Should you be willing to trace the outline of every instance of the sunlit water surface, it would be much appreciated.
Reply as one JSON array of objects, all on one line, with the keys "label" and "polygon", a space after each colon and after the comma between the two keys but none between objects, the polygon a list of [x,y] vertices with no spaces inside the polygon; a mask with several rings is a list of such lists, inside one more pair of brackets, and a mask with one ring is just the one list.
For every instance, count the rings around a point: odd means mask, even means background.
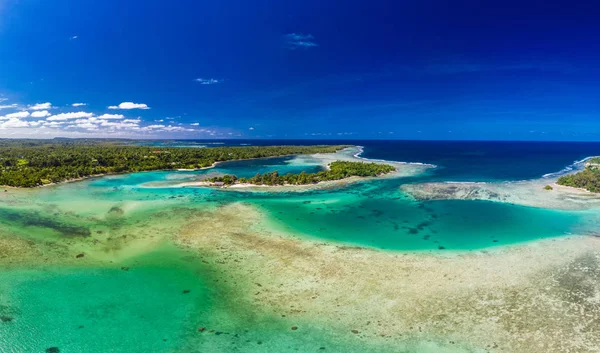
[{"label": "sunlit water surface", "polygon": [[[174,188],[168,185],[195,180],[210,173],[231,173],[244,177],[276,170],[281,174],[320,171],[322,167],[304,158],[302,164],[291,157],[220,164],[217,168],[197,171],[150,172],[111,176],[8,195],[0,206],[0,223],[2,231],[36,241],[74,241],[73,234],[86,234],[100,238],[109,231],[129,227],[151,234],[152,219],[162,211],[181,207],[201,209],[241,201],[254,205],[266,213],[273,228],[313,239],[325,240],[352,246],[366,246],[389,250],[449,252],[455,250],[473,250],[565,235],[595,225],[590,212],[571,212],[531,208],[483,201],[446,201],[416,202],[400,191],[399,186],[406,181],[415,182],[419,178],[375,180],[329,190],[284,193],[225,191],[198,187]],[[257,317],[235,305],[235,299],[222,294],[211,273],[204,271],[199,256],[171,247],[166,243],[149,252],[105,262],[101,267],[41,266],[35,263],[0,272],[0,352],[51,352],[56,347],[61,352],[199,352],[222,351],[254,352],[261,351],[377,351],[361,342],[343,342],[325,327],[305,329],[301,334],[290,334],[289,324],[279,317]],[[198,335],[200,326],[215,329],[210,335]]]}]

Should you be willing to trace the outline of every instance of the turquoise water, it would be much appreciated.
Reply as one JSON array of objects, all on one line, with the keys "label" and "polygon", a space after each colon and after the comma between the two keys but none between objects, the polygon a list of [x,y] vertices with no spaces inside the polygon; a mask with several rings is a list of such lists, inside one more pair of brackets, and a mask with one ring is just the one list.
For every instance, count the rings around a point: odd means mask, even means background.
[{"label": "turquoise water", "polygon": [[[150,172],[111,176],[35,190],[13,199],[9,193],[0,204],[0,229],[31,240],[91,244],[96,239],[109,239],[126,235],[128,229],[137,229],[137,236],[161,236],[161,227],[169,228],[171,224],[161,221],[165,210],[201,209],[236,202],[245,202],[256,206],[265,212],[274,226],[313,239],[332,241],[341,245],[366,246],[389,250],[418,251],[474,250],[569,234],[583,227],[597,228],[597,223],[588,213],[548,210],[481,201],[440,201],[416,202],[399,190],[404,179],[375,180],[329,190],[280,193],[227,191],[205,188],[173,188],[167,186],[184,181],[196,180],[209,173],[232,173],[245,176],[277,170],[281,173],[321,170],[317,163],[305,167],[288,157],[221,164],[215,169],[196,171]],[[62,352],[286,352],[333,351],[354,352],[381,351],[384,347],[371,347],[351,335],[341,335],[328,328],[295,322],[279,315],[257,316],[216,278],[214,273],[206,270],[198,256],[167,247],[121,260],[86,266],[24,266],[0,272],[0,352],[42,352],[55,346]],[[407,346],[399,351],[422,353],[424,349]],[[290,326],[301,326],[299,332],[291,332]],[[385,347],[385,351],[398,351],[399,347]]]},{"label": "turquoise water", "polygon": [[[325,351],[342,352],[395,352],[398,347],[384,346],[373,347],[348,332],[341,335],[333,330],[278,315],[256,315],[241,303],[237,303],[233,291],[212,285],[222,279],[203,268],[199,257],[167,247],[112,266],[83,268],[75,267],[25,268],[0,272],[0,344],[0,351],[8,353],[43,352],[77,353],[82,352],[142,353],[149,352],[309,352]],[[420,342],[408,342],[407,347]]]},{"label": "turquoise water", "polygon": [[208,289],[201,276],[196,275],[192,266],[168,252],[150,254],[119,266],[99,268],[35,268],[0,272],[0,283],[4,284],[0,290],[0,315],[4,318],[0,325],[0,352],[43,352],[50,347],[56,347],[62,352],[175,352],[194,332],[203,315],[207,316],[212,304]]},{"label": "turquoise water", "polygon": [[573,226],[577,225],[581,216],[574,213],[514,206],[484,201],[435,201],[423,203],[382,200],[366,200],[356,204],[341,200],[334,202],[320,198],[304,200],[282,201],[274,201],[263,204],[266,209],[275,214],[281,228],[288,229],[318,238],[379,248],[397,250],[473,250],[568,234]]},{"label": "turquoise water", "polygon": [[[589,216],[584,212],[550,210],[484,201],[435,201],[417,202],[399,190],[404,179],[386,179],[353,184],[342,188],[305,192],[249,192],[196,187],[174,188],[167,186],[179,183],[184,179],[215,171],[202,170],[191,172],[146,172],[106,177],[57,187],[43,191],[37,198],[47,203],[59,203],[63,209],[71,203],[73,209],[81,208],[81,204],[94,198],[95,203],[86,207],[91,210],[98,207],[107,213],[116,203],[124,207],[134,202],[136,209],[153,208],[159,200],[163,206],[205,207],[202,205],[219,205],[235,202],[246,202],[257,206],[266,212],[278,228],[313,237],[355,245],[363,245],[385,249],[402,250],[472,250],[570,234]],[[228,163],[217,171],[242,175],[251,174],[255,165],[259,165],[261,172],[299,168],[290,158],[271,158],[271,159]],[[163,185],[160,187],[146,187],[149,185]]]}]

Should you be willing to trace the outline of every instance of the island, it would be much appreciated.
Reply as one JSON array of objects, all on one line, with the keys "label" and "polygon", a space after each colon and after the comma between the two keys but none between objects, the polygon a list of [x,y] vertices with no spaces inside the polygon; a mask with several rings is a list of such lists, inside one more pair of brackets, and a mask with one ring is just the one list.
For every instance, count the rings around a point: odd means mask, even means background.
[{"label": "island", "polygon": [[600,157],[595,157],[587,160],[584,168],[582,171],[572,174],[561,176],[556,183],[559,185],[584,189],[594,193],[600,193]]},{"label": "island", "polygon": [[196,169],[211,167],[218,162],[293,155],[337,152],[351,146],[341,145],[286,146],[235,146],[200,148],[141,146],[132,145],[131,142],[98,140],[60,140],[43,141],[37,140],[0,140],[0,185],[29,188],[101,175],[120,173],[163,170]]},{"label": "island", "polygon": [[393,172],[397,170],[392,165],[385,164],[345,161],[334,161],[328,165],[327,170],[316,173],[305,173],[295,174],[289,173],[285,175],[279,175],[277,171],[261,174],[257,174],[253,177],[249,178],[239,178],[234,175],[227,175],[210,178],[206,180],[208,185],[217,186],[228,186],[236,184],[266,185],[270,186],[283,185],[301,185],[314,184],[325,181],[341,180],[351,177],[374,177]]}]

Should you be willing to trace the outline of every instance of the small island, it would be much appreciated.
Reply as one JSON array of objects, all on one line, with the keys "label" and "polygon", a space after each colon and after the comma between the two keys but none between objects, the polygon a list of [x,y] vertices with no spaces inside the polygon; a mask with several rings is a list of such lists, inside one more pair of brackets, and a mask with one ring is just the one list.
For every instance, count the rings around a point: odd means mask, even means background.
[{"label": "small island", "polygon": [[578,188],[584,189],[594,193],[600,193],[600,157],[594,157],[587,160],[584,170],[577,173],[563,176],[558,179],[557,184],[559,185]]},{"label": "small island", "polygon": [[234,175],[227,175],[210,178],[205,180],[209,185],[216,186],[230,186],[236,184],[265,185],[269,186],[286,185],[302,185],[315,184],[320,182],[340,180],[352,177],[375,177],[397,171],[393,166],[386,164],[371,163],[344,161],[334,161],[328,165],[328,170],[315,173],[307,173],[279,175],[277,171],[261,174],[257,174],[253,177],[249,178],[239,178]]},{"label": "small island", "polygon": [[334,153],[351,146],[341,145],[292,146],[242,146],[199,148],[140,146],[133,145],[127,140],[118,140],[114,141],[83,139],[79,140],[60,140],[47,141],[39,140],[0,140],[0,185],[29,188],[101,175],[145,171],[209,168],[219,162],[304,154]]}]

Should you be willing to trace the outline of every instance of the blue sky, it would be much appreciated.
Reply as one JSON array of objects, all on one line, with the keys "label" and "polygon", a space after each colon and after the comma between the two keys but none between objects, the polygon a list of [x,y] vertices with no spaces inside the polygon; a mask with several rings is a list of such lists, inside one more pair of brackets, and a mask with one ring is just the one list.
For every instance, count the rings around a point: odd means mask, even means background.
[{"label": "blue sky", "polygon": [[600,140],[600,5],[590,1],[422,1],[337,0],[171,1],[146,0],[142,1],[0,0],[0,137],[45,137],[65,136],[197,138],[490,139],[545,140]]}]

